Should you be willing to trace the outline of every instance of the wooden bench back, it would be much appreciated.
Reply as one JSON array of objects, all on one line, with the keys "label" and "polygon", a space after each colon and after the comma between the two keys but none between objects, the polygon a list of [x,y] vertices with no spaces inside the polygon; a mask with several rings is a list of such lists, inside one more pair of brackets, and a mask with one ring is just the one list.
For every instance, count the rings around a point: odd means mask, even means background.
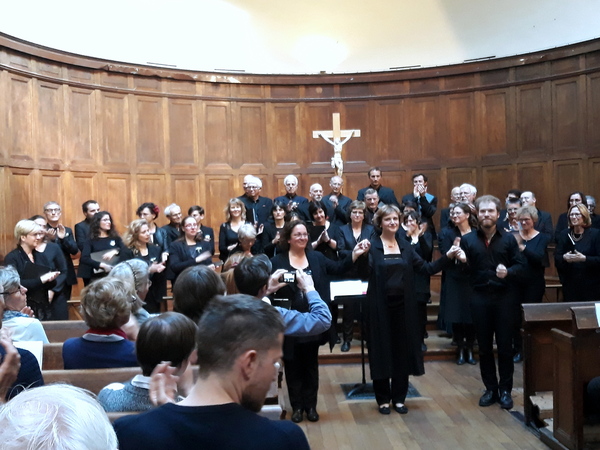
[{"label": "wooden bench back", "polygon": [[56,342],[63,342],[68,339],[74,337],[81,337],[89,327],[85,323],[83,320],[65,320],[63,321],[43,321],[42,323],[48,339],[51,343]]}]

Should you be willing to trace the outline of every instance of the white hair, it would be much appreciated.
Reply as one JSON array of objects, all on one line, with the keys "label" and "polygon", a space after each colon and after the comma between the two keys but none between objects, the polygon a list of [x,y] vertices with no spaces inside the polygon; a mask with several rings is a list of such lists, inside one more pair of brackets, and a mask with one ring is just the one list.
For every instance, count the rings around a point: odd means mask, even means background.
[{"label": "white hair", "polygon": [[164,211],[164,215],[167,217],[170,217],[171,213],[171,209],[177,207],[181,209],[180,206],[175,203],[172,203],[166,207]]},{"label": "white hair", "polygon": [[253,183],[254,183],[259,187],[257,188],[262,188],[262,183],[261,179],[255,176],[252,176],[248,182],[248,184]]},{"label": "white hair", "polygon": [[470,189],[470,193],[474,195],[478,194],[477,193],[477,189],[475,186],[468,183],[465,183],[460,186],[461,191],[463,187],[467,187]]},{"label": "white hair", "polygon": [[106,414],[91,392],[67,384],[53,384],[32,389],[22,392],[0,408],[0,445],[3,450],[117,450],[118,444],[115,432]]},{"label": "white hair", "polygon": [[283,181],[284,184],[288,182],[288,180],[294,180],[298,185],[298,178],[294,175],[290,174],[285,177]]}]

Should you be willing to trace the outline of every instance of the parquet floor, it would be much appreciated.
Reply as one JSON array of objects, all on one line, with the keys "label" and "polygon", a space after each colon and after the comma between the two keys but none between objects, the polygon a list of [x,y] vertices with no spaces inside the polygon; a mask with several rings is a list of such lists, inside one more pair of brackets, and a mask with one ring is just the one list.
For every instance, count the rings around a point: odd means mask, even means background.
[{"label": "parquet floor", "polygon": [[[411,377],[410,381],[422,397],[407,400],[409,414],[402,416],[392,411],[391,415],[385,416],[378,414],[374,400],[346,400],[340,385],[344,383],[355,383],[361,380],[360,364],[324,364],[320,366],[320,383],[318,409],[321,419],[316,424],[305,420],[300,424],[307,436],[312,449],[342,450],[351,449],[366,449],[370,450],[389,449],[541,449],[547,448],[517,417],[495,405],[482,409],[476,404],[483,390],[479,375],[479,366],[458,366],[450,361],[430,361],[425,364],[426,374],[421,377]],[[522,382],[522,364],[515,367],[514,411],[523,413]]]}]

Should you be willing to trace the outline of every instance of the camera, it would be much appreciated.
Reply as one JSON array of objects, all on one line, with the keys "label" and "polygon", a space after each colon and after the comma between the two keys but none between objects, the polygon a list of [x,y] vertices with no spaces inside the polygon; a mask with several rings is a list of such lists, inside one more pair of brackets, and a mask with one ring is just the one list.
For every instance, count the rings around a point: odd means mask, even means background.
[{"label": "camera", "polygon": [[286,272],[282,274],[279,279],[280,282],[288,283],[295,283],[296,281],[296,276],[295,272]]}]

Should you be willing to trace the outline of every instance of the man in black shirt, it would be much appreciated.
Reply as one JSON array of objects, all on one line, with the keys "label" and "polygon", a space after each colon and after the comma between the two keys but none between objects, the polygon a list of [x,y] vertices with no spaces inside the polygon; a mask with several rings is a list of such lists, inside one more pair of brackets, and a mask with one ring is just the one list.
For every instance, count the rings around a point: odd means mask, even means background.
[{"label": "man in black shirt", "polygon": [[395,205],[399,207],[400,205],[394,193],[393,189],[386,187],[382,186],[381,182],[382,176],[382,170],[378,167],[373,167],[369,169],[368,175],[370,180],[370,185],[358,191],[357,200],[364,201],[365,199],[366,191],[369,189],[373,189],[377,192],[381,202],[385,204],[391,204]]},{"label": "man in black shirt", "polygon": [[76,224],[74,228],[75,230],[75,237],[79,250],[82,250],[84,245],[86,241],[90,239],[90,224],[95,214],[100,211],[100,208],[98,202],[94,200],[88,200],[82,204],[82,211],[85,217],[83,221]]},{"label": "man in black shirt", "polygon": [[[518,305],[515,294],[515,284],[513,280],[521,274],[526,263],[518,248],[517,241],[511,234],[497,228],[501,202],[496,197],[485,195],[475,200],[480,228],[477,232],[470,233],[462,237],[461,244],[464,254],[459,255],[459,260],[467,263],[466,270],[470,270],[470,278],[474,291],[471,301],[471,309],[479,347],[481,377],[486,389],[479,402],[479,406],[486,407],[498,402],[503,409],[510,409],[514,406],[511,395],[514,367],[512,341],[513,326],[518,316]],[[493,350],[494,336],[496,340],[498,355],[498,377],[496,373],[496,367]]]},{"label": "man in black shirt", "polygon": [[258,228],[259,225],[266,223],[270,215],[273,201],[270,198],[259,196],[262,188],[262,182],[259,178],[251,176],[244,179],[245,185],[245,194],[239,197],[238,197],[244,204],[246,208],[246,222],[252,223]]}]

